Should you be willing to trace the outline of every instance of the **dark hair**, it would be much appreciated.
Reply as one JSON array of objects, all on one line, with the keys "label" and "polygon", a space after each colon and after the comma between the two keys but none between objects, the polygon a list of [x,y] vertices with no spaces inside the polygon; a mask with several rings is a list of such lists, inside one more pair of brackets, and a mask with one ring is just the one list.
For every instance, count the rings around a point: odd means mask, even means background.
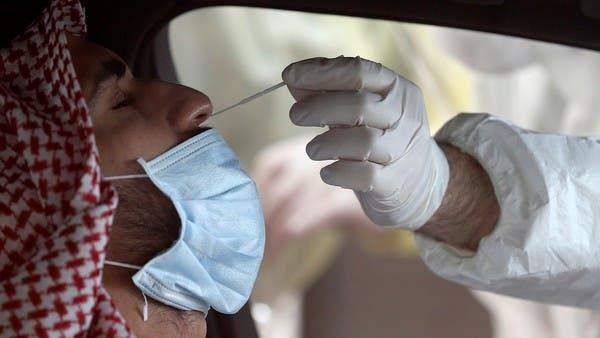
[{"label": "dark hair", "polygon": [[173,243],[179,238],[180,221],[177,213],[171,201],[148,179],[132,179],[128,180],[116,181],[112,183],[118,191],[119,201],[109,238],[107,259],[116,260],[126,263],[142,265],[163,251],[171,247]]}]

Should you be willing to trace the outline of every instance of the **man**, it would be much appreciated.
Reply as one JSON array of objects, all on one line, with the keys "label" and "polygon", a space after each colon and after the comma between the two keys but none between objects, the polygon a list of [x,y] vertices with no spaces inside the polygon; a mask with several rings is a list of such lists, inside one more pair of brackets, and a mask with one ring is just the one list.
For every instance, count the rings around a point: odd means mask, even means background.
[{"label": "man", "polygon": [[[40,12],[28,12],[31,25],[8,39],[3,34],[0,55],[0,106],[2,110],[0,144],[1,167],[0,183],[0,230],[3,234],[0,250],[0,336],[85,336],[204,337],[206,330],[204,316],[209,307],[218,308],[214,297],[224,297],[225,311],[234,312],[247,297],[262,256],[261,222],[239,224],[229,215],[230,232],[246,236],[240,246],[253,247],[256,255],[252,257],[242,250],[217,257],[221,240],[210,231],[210,226],[219,227],[217,214],[203,232],[204,240],[210,240],[210,253],[201,253],[205,244],[187,236],[199,230],[191,219],[179,219],[186,215],[181,197],[176,202],[156,172],[148,169],[151,163],[139,159],[153,159],[167,151],[186,151],[187,141],[213,140],[209,161],[217,162],[217,169],[224,168],[220,179],[230,185],[241,180],[245,186],[236,190],[243,199],[242,209],[249,215],[260,207],[252,199],[252,182],[234,165],[237,161],[213,132],[205,137],[203,125],[213,109],[206,95],[189,88],[155,80],[137,80],[117,55],[84,39],[85,27],[82,9],[78,1],[56,0],[39,3]],[[186,265],[204,283],[183,298],[196,296],[178,303],[150,288],[150,302],[132,281],[135,271],[126,267],[146,265],[182,241],[191,242],[192,257],[202,266]],[[121,197],[118,207],[115,191],[102,177],[118,177],[122,175],[151,178],[115,181],[114,186]],[[215,287],[212,264],[223,264],[222,258],[230,265]],[[203,304],[194,311],[181,310],[194,301]],[[195,189],[211,191],[211,187],[224,188],[214,181],[211,186]],[[186,271],[179,271],[178,282],[185,283]],[[154,266],[154,272],[160,276],[170,275]],[[193,229],[184,232],[180,227],[182,222]],[[214,293],[230,291],[238,292],[231,296]],[[236,255],[245,257],[244,263],[235,262]],[[211,204],[204,213],[219,209]],[[222,153],[227,164],[218,164]],[[112,265],[103,265],[104,261],[117,261]],[[202,220],[202,213],[191,215]],[[237,232],[236,225],[245,227]]]},{"label": "man", "polygon": [[[210,102],[205,95],[192,89],[159,81],[140,81],[134,78],[127,66],[117,55],[102,47],[75,36],[69,36],[68,47],[73,59],[75,69],[89,107],[94,126],[94,132],[100,155],[100,166],[105,177],[125,173],[141,173],[141,169],[135,161],[139,157],[151,159],[177,144],[202,131],[200,127],[212,111]],[[143,265],[159,253],[167,249],[177,240],[179,232],[179,217],[172,204],[153,184],[145,180],[126,180],[113,183],[120,196],[110,240],[107,249],[107,259],[138,265]],[[189,337],[204,336],[206,331],[204,314],[196,311],[182,311],[152,300],[151,315],[145,323],[139,313],[144,301],[143,297],[131,280],[134,270],[105,265],[103,271],[103,284],[111,295],[117,307],[134,333],[143,337],[164,337],[168,336]]]},{"label": "man", "polygon": [[315,58],[292,64],[282,74],[297,101],[290,110],[291,121],[300,126],[329,126],[330,130],[318,136],[307,145],[307,153],[311,159],[338,161],[322,169],[321,176],[326,183],[354,190],[364,211],[376,223],[415,231],[424,262],[438,275],[474,288],[532,300],[579,307],[600,308],[599,276],[600,254],[598,233],[600,190],[600,146],[595,139],[537,133],[521,129],[502,120],[485,114],[461,114],[446,124],[433,140],[430,136],[423,102],[419,89],[413,84],[383,66],[367,60],[340,57],[335,59]]}]

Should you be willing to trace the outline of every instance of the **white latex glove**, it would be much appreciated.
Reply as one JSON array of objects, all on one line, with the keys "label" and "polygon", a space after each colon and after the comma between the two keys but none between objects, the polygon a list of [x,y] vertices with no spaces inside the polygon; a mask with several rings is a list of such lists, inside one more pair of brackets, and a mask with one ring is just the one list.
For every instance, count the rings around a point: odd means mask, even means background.
[{"label": "white latex glove", "polygon": [[314,138],[305,149],[312,160],[338,160],[321,170],[321,177],[325,183],[354,190],[365,213],[377,224],[395,226],[414,230],[425,224],[441,204],[446,188],[449,176],[448,164],[444,155],[430,135],[426,112],[420,88],[380,64],[359,58],[338,57],[333,59],[321,58],[310,59],[291,64],[283,72],[282,77],[297,102],[291,107],[290,116],[293,123],[300,126],[329,126],[330,130]]}]

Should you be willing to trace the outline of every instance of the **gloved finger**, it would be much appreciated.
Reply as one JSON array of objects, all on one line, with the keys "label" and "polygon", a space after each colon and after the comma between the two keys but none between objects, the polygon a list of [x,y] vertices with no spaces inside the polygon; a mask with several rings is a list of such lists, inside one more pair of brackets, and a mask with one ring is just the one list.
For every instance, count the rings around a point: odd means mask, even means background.
[{"label": "gloved finger", "polygon": [[341,160],[323,168],[320,173],[323,181],[328,184],[362,192],[368,192],[372,191],[382,167],[382,165],[370,162],[343,160]]},{"label": "gloved finger", "polygon": [[334,128],[324,133],[317,136],[307,144],[306,151],[309,157],[314,160],[336,160],[340,159],[360,161],[368,161],[380,164],[386,164],[391,162],[397,158],[400,152],[404,149],[400,141],[390,140],[390,137],[397,138],[393,133],[385,133],[381,129],[362,127],[340,128]]},{"label": "gloved finger", "polygon": [[398,76],[395,72],[378,63],[358,57],[342,57],[344,56],[330,59],[321,57],[309,59],[293,63],[286,67],[282,74],[282,79],[290,88],[304,90],[332,91],[345,90],[365,90],[382,93],[393,84]]},{"label": "gloved finger", "polygon": [[290,93],[296,101],[298,101],[317,95],[322,94],[326,91],[318,90],[308,90],[298,89],[288,86],[288,91],[289,89]]},{"label": "gloved finger", "polygon": [[354,127],[350,128],[334,128],[312,139],[306,146],[306,152],[311,159],[316,161],[333,160],[338,160],[340,159],[358,161],[367,161],[379,164],[386,165],[395,161],[405,153],[406,147],[412,134],[397,132],[384,131],[380,129],[365,127]]},{"label": "gloved finger", "polygon": [[290,110],[290,118],[293,123],[299,126],[368,126],[381,129],[386,129],[391,127],[399,118],[401,114],[402,106],[396,106],[383,103],[382,97],[378,94],[362,91],[360,92],[329,92],[317,95],[304,99],[293,104]]}]

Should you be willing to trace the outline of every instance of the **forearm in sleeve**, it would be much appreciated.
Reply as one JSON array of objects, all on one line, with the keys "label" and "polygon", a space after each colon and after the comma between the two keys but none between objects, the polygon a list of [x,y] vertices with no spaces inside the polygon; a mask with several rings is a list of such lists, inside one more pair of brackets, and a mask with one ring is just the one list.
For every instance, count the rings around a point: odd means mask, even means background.
[{"label": "forearm in sleeve", "polygon": [[[453,148],[442,146],[449,159],[451,179],[443,204],[430,221],[416,236],[422,258],[433,271],[443,277],[474,288],[543,302],[600,309],[600,144],[597,140],[563,135],[543,134],[521,129],[502,120],[485,114],[461,114],[446,124],[435,137],[438,142],[455,146],[482,166],[470,163]],[[482,168],[489,178],[479,175]],[[489,189],[489,183],[493,189],[493,195]]]}]

